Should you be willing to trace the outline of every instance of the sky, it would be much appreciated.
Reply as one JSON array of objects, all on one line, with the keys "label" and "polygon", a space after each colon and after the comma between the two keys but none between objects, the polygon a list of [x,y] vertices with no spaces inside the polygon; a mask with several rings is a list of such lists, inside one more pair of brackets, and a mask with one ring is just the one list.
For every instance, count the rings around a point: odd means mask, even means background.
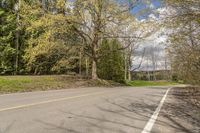
[{"label": "sky", "polygon": [[[156,61],[157,63],[156,70],[161,70],[165,69],[166,65],[165,67],[166,61],[169,65],[169,61],[165,58],[167,58],[165,51],[165,46],[162,44],[161,43],[166,41],[166,36],[159,36],[160,33],[164,31],[159,31],[146,38],[144,41],[140,42],[138,49],[136,49],[133,61],[133,69],[138,67],[142,58],[142,56],[141,54],[144,48],[145,48],[145,52],[142,64],[139,70],[153,70],[153,66],[151,60],[151,56],[150,51],[153,50],[155,55],[156,55]],[[137,0],[137,3],[133,3],[135,4],[133,9],[131,9],[131,12],[136,16],[139,21],[142,21],[149,18],[149,17],[154,16],[157,18],[159,18],[159,14],[155,11],[160,9],[163,7],[162,4],[161,0]],[[167,69],[169,69],[169,66],[167,66]]]},{"label": "sky", "polygon": [[[165,48],[166,46],[161,43],[166,41],[166,36],[163,36],[159,37],[159,34],[163,31],[159,31],[154,34],[153,34],[144,40],[145,41],[140,42],[139,47],[134,51],[133,62],[133,69],[138,67],[142,58],[143,55],[142,54],[144,49],[145,49],[145,53],[144,55],[142,64],[139,70],[143,70],[148,71],[146,70],[152,71],[153,69],[152,57],[153,55],[156,62],[156,70],[165,70],[167,66],[167,70],[168,69],[170,69],[169,59],[168,58],[165,52]],[[166,64],[167,62],[167,65]]]},{"label": "sky", "polygon": [[[137,2],[135,3],[131,3],[133,4],[133,8],[131,9],[131,13],[132,13],[139,19],[137,20],[141,20],[147,18],[149,18],[147,17],[151,14],[153,14],[158,17],[159,17],[159,14],[155,13],[154,11],[162,6],[162,4],[160,0],[137,0]],[[130,1],[132,0],[128,0]]]}]

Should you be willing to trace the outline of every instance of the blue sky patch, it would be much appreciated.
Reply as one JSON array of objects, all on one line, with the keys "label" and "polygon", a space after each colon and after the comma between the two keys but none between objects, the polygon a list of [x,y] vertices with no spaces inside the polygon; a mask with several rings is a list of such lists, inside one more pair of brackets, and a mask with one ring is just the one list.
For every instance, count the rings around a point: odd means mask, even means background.
[{"label": "blue sky patch", "polygon": [[[162,6],[162,4],[160,0],[145,0],[147,1],[141,0],[139,0],[135,3],[130,3],[131,7],[134,7],[130,10],[135,16],[136,14],[136,16],[139,20],[147,18],[150,14],[154,14],[157,18],[158,17],[160,16],[154,12],[154,11]],[[131,2],[131,0],[128,1]]]}]

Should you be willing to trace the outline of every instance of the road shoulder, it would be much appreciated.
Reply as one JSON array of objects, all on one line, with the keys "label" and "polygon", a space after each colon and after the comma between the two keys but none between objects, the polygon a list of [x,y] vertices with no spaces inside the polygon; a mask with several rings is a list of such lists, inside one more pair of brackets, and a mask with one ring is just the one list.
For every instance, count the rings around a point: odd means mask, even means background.
[{"label": "road shoulder", "polygon": [[172,89],[171,89],[166,100],[157,120],[153,128],[152,133],[175,133],[179,132],[188,133],[199,133],[200,129],[200,88],[194,87],[176,87]]}]

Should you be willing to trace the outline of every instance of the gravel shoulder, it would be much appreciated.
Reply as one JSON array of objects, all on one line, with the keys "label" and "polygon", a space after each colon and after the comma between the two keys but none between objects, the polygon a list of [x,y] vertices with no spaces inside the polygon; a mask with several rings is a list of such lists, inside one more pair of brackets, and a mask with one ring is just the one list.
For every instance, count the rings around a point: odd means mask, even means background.
[{"label": "gravel shoulder", "polygon": [[200,87],[178,87],[171,89],[166,100],[157,120],[152,132],[155,133],[162,133],[160,132],[167,133],[199,133],[200,131]]}]

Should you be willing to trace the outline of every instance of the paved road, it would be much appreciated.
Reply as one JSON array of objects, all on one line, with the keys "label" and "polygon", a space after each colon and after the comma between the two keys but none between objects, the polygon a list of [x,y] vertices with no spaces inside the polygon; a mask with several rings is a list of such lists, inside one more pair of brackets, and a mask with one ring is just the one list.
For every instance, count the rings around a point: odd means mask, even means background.
[{"label": "paved road", "polygon": [[141,133],[152,115],[158,106],[168,87],[118,87],[116,88],[88,88],[76,89],[60,90],[41,92],[34,92],[4,95],[0,95],[0,133]]}]

